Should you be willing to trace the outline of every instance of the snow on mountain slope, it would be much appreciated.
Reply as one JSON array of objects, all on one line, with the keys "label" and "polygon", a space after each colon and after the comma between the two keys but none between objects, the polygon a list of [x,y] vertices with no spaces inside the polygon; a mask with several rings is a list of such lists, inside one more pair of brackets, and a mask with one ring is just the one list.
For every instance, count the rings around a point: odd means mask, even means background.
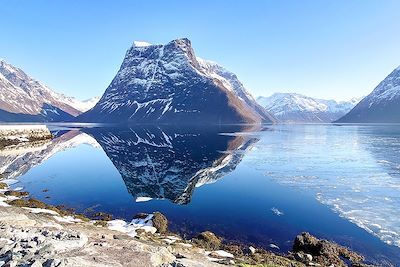
[{"label": "snow on mountain slope", "polygon": [[85,103],[79,101],[75,99],[53,91],[48,87],[40,82],[30,77],[20,69],[15,67],[3,60],[0,60],[0,121],[70,121],[76,116],[80,114],[93,104],[94,105],[93,101]]},{"label": "snow on mountain slope", "polygon": [[63,100],[71,106],[83,113],[89,110],[95,106],[100,99],[101,98],[97,96],[95,97],[94,97],[81,101],[73,97],[67,97]]},{"label": "snow on mountain slope", "polygon": [[400,66],[394,70],[366,97],[347,114],[338,120],[337,122],[357,123],[396,123],[400,122]]},{"label": "snow on mountain slope", "polygon": [[176,39],[165,45],[153,45],[142,42],[136,42],[127,52],[120,69],[100,100],[94,108],[80,116],[80,121],[110,122],[163,123],[196,124],[203,123],[217,124],[222,123],[237,123],[246,122],[250,123],[271,122],[272,118],[263,108],[256,103],[233,74],[208,62],[197,59],[192,48],[191,43],[188,39]]},{"label": "snow on mountain slope", "polygon": [[322,123],[331,122],[341,117],[349,111],[358,103],[359,99],[355,98],[348,101],[341,101],[318,99],[294,93],[275,93],[269,97],[258,97],[257,99],[258,103],[275,116],[280,122],[289,123]]},{"label": "snow on mountain slope", "polygon": [[235,74],[229,71],[217,63],[212,61],[207,60],[197,57],[197,59],[204,72],[209,76],[221,82],[224,86],[235,94],[239,99],[245,103],[262,116],[263,119],[267,121],[275,121],[275,119],[272,115],[267,112],[267,110],[260,105],[258,103],[247,89],[243,85]]}]

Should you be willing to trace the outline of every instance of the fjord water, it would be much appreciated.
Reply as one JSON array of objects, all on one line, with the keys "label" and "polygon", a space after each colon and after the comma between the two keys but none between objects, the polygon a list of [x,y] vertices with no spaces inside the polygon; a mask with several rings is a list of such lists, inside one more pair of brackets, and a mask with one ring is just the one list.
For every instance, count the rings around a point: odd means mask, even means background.
[{"label": "fjord water", "polygon": [[110,213],[116,218],[131,219],[136,213],[160,211],[170,219],[171,229],[189,237],[204,230],[210,230],[229,240],[264,247],[277,252],[285,252],[290,250],[295,235],[305,230],[321,238],[326,238],[350,247],[366,256],[369,261],[377,262],[385,266],[400,266],[400,125],[268,125],[263,127],[231,127],[184,129],[169,127],[138,127],[130,128],[96,127],[91,128],[51,127],[57,138],[44,147],[27,152],[8,153],[0,156],[8,164],[4,172],[7,178],[17,180],[13,187],[22,187],[34,197],[51,204],[67,206],[88,214],[98,211]]}]

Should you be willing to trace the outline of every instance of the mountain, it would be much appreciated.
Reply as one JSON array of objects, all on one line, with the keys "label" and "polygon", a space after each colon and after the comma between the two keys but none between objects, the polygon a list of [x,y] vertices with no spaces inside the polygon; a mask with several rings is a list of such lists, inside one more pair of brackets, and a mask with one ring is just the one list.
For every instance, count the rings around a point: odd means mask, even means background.
[{"label": "mountain", "polygon": [[334,121],[341,117],[348,112],[358,103],[359,99],[354,98],[349,101],[341,101],[318,99],[294,93],[275,93],[269,97],[258,97],[257,99],[258,103],[276,117],[279,122],[288,123],[326,123]]},{"label": "mountain", "polygon": [[87,110],[85,104],[75,99],[53,91],[45,85],[29,76],[19,68],[15,67],[3,60],[0,60],[0,121],[23,122],[31,121],[32,122],[38,121],[42,122],[51,121],[70,121],[83,112]]},{"label": "mountain", "polygon": [[393,71],[366,97],[347,114],[335,122],[346,123],[400,123],[400,66]]},{"label": "mountain", "polygon": [[87,111],[94,107],[100,99],[100,97],[96,96],[82,101],[75,99],[77,98],[71,97],[65,97],[65,102],[76,109],[82,113]]},{"label": "mountain", "polygon": [[153,45],[143,42],[137,42],[128,50],[117,74],[97,104],[93,108],[79,117],[79,121],[90,122],[125,122],[159,124],[202,124],[249,123],[272,122],[274,118],[253,100],[252,96],[247,92],[234,74],[215,64],[196,58],[189,39],[176,39],[164,45]]},{"label": "mountain", "polygon": [[221,134],[218,129],[211,127],[204,129],[192,129],[191,127],[177,128],[167,127],[169,128],[148,125],[144,128],[86,128],[81,130],[95,138],[121,175],[129,193],[133,195],[137,201],[144,199],[167,199],[178,204],[188,204],[196,187],[215,182],[234,170],[246,153],[258,139],[250,136],[248,137],[242,134],[234,135],[239,131],[246,130],[237,126],[223,129],[225,134]]}]

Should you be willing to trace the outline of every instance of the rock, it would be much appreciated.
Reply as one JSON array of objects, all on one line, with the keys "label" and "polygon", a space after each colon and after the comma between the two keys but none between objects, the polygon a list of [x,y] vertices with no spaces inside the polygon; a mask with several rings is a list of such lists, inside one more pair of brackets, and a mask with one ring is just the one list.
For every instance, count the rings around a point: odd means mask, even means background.
[{"label": "rock", "polygon": [[62,266],[62,261],[59,259],[50,259],[46,260],[43,264],[43,267],[57,267]]},{"label": "rock", "polygon": [[144,213],[140,213],[136,214],[133,218],[134,219],[144,219],[150,214]]},{"label": "rock", "polygon": [[364,257],[356,253],[349,250],[349,249],[332,242],[325,240],[320,240],[308,233],[304,232],[296,237],[294,242],[293,249],[295,259],[304,263],[307,263],[313,260],[321,265],[328,266],[332,264],[335,266],[347,266],[347,265],[342,258],[347,259],[351,262],[354,263],[360,262],[364,260]]},{"label": "rock", "polygon": [[249,250],[251,254],[253,254],[257,251],[256,250],[254,247],[250,246],[249,245]]},{"label": "rock", "polygon": [[213,233],[209,231],[206,231],[201,233],[195,238],[193,240],[197,245],[206,249],[213,250],[219,249],[221,246],[222,242],[222,238],[221,238],[217,236]]},{"label": "rock", "polygon": [[8,185],[6,183],[2,182],[0,182],[0,189],[4,189],[8,187]]},{"label": "rock", "polygon": [[109,221],[113,220],[113,216],[109,214],[102,212],[98,212],[89,217],[92,219],[102,221]]},{"label": "rock", "polygon": [[18,191],[7,191],[3,193],[5,194],[4,195],[8,196],[21,197],[28,196],[29,194],[28,192]]},{"label": "rock", "polygon": [[153,215],[152,220],[153,225],[157,230],[157,232],[162,234],[167,232],[168,230],[168,220],[163,214],[159,212],[155,212]]},{"label": "rock", "polygon": [[236,256],[243,256],[244,254],[242,249],[241,246],[237,245],[229,244],[231,245],[223,245],[223,248],[222,249],[230,253],[231,253]]},{"label": "rock", "polygon": [[30,267],[42,267],[43,266],[41,262],[37,260],[33,262]]}]

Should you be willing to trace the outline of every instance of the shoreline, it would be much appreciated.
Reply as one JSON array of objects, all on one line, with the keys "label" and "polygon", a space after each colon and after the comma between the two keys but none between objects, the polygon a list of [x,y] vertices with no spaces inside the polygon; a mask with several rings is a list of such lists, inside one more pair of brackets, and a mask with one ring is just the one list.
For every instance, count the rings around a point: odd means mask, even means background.
[{"label": "shoreline", "polygon": [[46,125],[40,124],[35,125],[33,124],[20,125],[14,124],[7,125],[0,125],[0,149],[6,149],[13,148],[21,146],[24,146],[24,144],[29,144],[33,145],[33,144],[47,141],[52,139],[52,135]]},{"label": "shoreline", "polygon": [[[373,266],[362,263],[364,257],[346,248],[325,240],[320,240],[307,233],[301,233],[294,240],[293,252],[286,254],[277,254],[267,250],[241,244],[228,243],[208,230],[191,239],[184,239],[168,230],[168,219],[160,213],[156,212],[152,214],[136,214],[131,222],[126,222],[122,220],[113,220],[111,215],[99,212],[95,214],[97,219],[90,218],[61,207],[55,207],[29,197],[29,193],[21,191],[11,191],[7,184],[0,182],[0,244],[4,247],[0,252],[0,261],[22,264],[31,264],[37,261],[43,265],[31,265],[35,266],[79,266],[79,261],[86,266],[107,266],[108,264],[95,257],[91,258],[91,253],[98,253],[105,246],[113,246],[113,251],[99,253],[104,258],[114,257],[115,250],[126,248],[127,244],[134,247],[143,247],[134,253],[145,254],[149,265],[137,265],[131,262],[125,262],[131,256],[129,251],[120,258],[114,258],[112,265],[119,266],[221,266],[221,264],[235,266],[329,266],[352,266],[356,267]],[[56,246],[53,250],[45,250],[45,254],[33,255],[27,258],[9,257],[10,252],[14,253],[15,248],[22,248],[23,254],[31,255],[24,248],[27,235],[34,241],[43,234],[42,227],[53,234],[43,244],[29,245],[34,249],[41,250],[47,241],[47,246]],[[79,231],[78,238],[72,234],[62,242],[74,244],[68,252],[60,258],[56,243],[61,241],[56,238],[60,232]],[[63,262],[64,265],[46,265],[49,261]],[[16,255],[21,254],[21,250],[16,249]],[[92,248],[99,246],[99,250]],[[84,252],[90,248],[90,252]],[[10,264],[4,266],[14,266]]]}]

